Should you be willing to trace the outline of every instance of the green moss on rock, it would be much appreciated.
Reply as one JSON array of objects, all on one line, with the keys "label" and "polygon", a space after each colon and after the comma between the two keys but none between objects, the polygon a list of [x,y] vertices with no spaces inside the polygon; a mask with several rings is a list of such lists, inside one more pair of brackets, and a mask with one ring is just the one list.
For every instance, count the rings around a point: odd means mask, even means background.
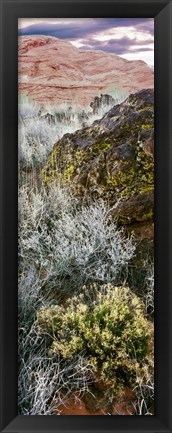
[{"label": "green moss on rock", "polygon": [[[129,205],[132,198],[137,196],[146,197],[153,191],[154,185],[154,168],[153,145],[153,91],[149,89],[130,96],[124,103],[118,106],[114,106],[102,119],[95,122],[92,126],[76,132],[73,134],[66,134],[55,146],[42,172],[43,184],[48,185],[55,180],[59,181],[63,184],[70,184],[76,194],[83,195],[87,192],[94,197],[101,197],[108,200],[112,206],[119,200]],[[146,214],[149,218],[153,213],[153,204],[150,200],[150,209],[143,209],[139,204],[139,210],[136,221],[144,220]],[[133,221],[128,212],[127,218],[121,214],[121,221]],[[117,214],[119,218],[119,207]]]}]

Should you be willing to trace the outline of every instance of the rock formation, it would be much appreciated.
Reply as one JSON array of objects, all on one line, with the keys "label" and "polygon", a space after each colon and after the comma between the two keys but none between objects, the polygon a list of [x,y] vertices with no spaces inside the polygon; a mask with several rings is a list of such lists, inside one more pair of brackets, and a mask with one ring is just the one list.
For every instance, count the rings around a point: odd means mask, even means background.
[{"label": "rock formation", "polygon": [[152,221],[153,214],[154,182],[154,158],[153,154],[154,148],[154,91],[147,89],[131,95],[122,103],[113,107],[104,115],[102,119],[96,121],[90,126],[77,131],[72,134],[65,134],[54,146],[54,150],[50,155],[42,173],[45,185],[49,185],[52,181],[56,180],[72,186],[75,193],[82,197],[88,192],[90,196],[107,200],[111,207],[113,216],[122,224],[129,224],[137,222],[142,222]]},{"label": "rock formation", "polygon": [[70,43],[53,37],[33,35],[34,36],[19,36],[19,51],[18,55],[19,63],[19,93],[24,93],[40,103],[44,103],[47,101],[53,104],[59,104],[66,103],[67,105],[76,104],[82,106],[88,106],[93,101],[94,97],[102,93],[108,93],[107,89],[117,89],[118,92],[125,92],[129,93],[138,91],[144,88],[153,88],[154,84],[154,71],[143,61],[129,61],[118,56],[100,51],[86,51],[76,48]]}]

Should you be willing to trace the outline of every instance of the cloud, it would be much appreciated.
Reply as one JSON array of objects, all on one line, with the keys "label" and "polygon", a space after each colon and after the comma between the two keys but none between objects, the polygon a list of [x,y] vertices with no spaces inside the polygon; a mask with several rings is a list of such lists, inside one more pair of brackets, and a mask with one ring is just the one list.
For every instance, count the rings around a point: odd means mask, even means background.
[{"label": "cloud", "polygon": [[[19,19],[19,34],[50,34],[59,38],[65,39],[74,38],[74,39],[79,38],[89,37],[92,35],[99,34],[100,32],[109,31],[123,27],[130,27],[128,26],[140,27],[141,31],[146,26],[145,30],[149,33],[149,27],[152,28],[152,24],[148,22],[145,23],[145,19],[137,18],[130,19],[128,18],[121,18],[117,19],[111,18],[87,18],[69,19],[63,18],[65,19],[40,19],[30,20],[30,25],[28,25],[30,19]],[[151,19],[146,19],[147,20],[153,20]]]},{"label": "cloud", "polygon": [[154,19],[150,19],[149,21],[144,21],[144,22],[137,25],[137,29],[139,29],[145,32],[147,32],[151,35],[154,36]]},{"label": "cloud", "polygon": [[151,51],[152,53],[152,64],[153,62],[154,25],[154,20],[151,18],[73,18],[43,19],[19,19],[19,35],[28,35],[39,34],[51,36],[70,41],[75,47],[83,49],[88,49],[105,51],[108,53],[113,53],[118,55],[122,55],[134,51],[138,53],[138,60],[139,58],[139,52],[143,54],[145,51],[145,62],[146,60],[146,53],[150,52],[149,55],[149,60]]},{"label": "cloud", "polygon": [[82,49],[84,49],[91,50],[89,49],[99,50],[114,54],[121,55],[127,52],[135,51],[139,52],[140,51],[153,51],[154,46],[152,41],[138,41],[136,38],[131,41],[127,36],[117,40],[111,40],[102,42],[96,41],[98,40],[87,39],[75,41],[69,41],[72,43],[76,46]]},{"label": "cloud", "polygon": [[59,19],[56,25],[55,21],[50,22],[50,21],[32,22],[29,26],[25,27],[23,22],[20,18],[19,23],[19,33],[24,35],[29,34],[42,34],[46,35],[46,34],[57,37],[63,39],[76,38],[80,37],[81,38],[89,36],[98,32],[98,31],[102,31],[107,30],[111,27],[113,27],[112,19],[97,19],[89,18],[91,19],[84,18],[78,19],[74,19]]}]

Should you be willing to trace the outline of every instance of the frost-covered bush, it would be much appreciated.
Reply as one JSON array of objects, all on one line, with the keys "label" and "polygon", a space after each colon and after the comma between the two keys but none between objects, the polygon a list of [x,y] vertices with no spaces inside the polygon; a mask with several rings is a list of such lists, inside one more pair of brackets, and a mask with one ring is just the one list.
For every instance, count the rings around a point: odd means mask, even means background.
[{"label": "frost-covered bush", "polygon": [[22,93],[18,95],[18,112],[19,124],[22,119],[27,119],[31,118],[38,117],[40,110],[41,107],[40,104],[35,101],[32,97],[22,92]]},{"label": "frost-covered bush", "polygon": [[148,268],[147,270],[146,283],[146,291],[145,298],[146,310],[151,316],[154,312],[154,265],[155,264],[151,263]]},{"label": "frost-covered bush", "polygon": [[67,191],[53,187],[48,194],[45,190],[40,193],[29,192],[25,189],[21,190],[19,198],[19,224],[21,271],[25,274],[29,268],[33,271],[34,269],[38,277],[44,281],[43,288],[54,289],[71,294],[81,291],[84,284],[89,284],[95,281],[103,283],[116,283],[122,278],[126,278],[128,263],[134,253],[135,247],[131,237],[125,237],[122,229],[118,229],[114,223],[110,220],[107,206],[102,202],[97,202],[84,205],[79,204],[73,196],[67,195]]},{"label": "frost-covered bush", "polygon": [[67,362],[62,362],[58,359],[54,360],[50,357],[46,356],[44,341],[32,330],[25,339],[25,344],[21,345],[20,348],[23,356],[20,355],[18,382],[18,402],[19,414],[28,415],[54,415],[52,414],[60,415],[60,407],[69,396],[73,389],[77,389],[81,396],[87,392],[89,392],[88,386],[91,382],[91,367],[88,362],[83,356],[79,356],[74,360]]},{"label": "frost-covered bush", "polygon": [[111,86],[110,84],[106,91],[106,93],[107,93],[113,97],[115,101],[115,104],[119,104],[123,102],[129,95],[129,93],[127,91],[116,87],[112,84]]},{"label": "frost-covered bush", "polygon": [[46,120],[31,116],[28,120],[22,120],[19,125],[18,138],[19,136],[18,142],[19,154],[18,152],[19,157],[19,161],[22,166],[32,166],[32,164],[40,164],[45,162],[46,157],[53,147],[54,142],[59,138],[58,132],[56,127],[47,123]]},{"label": "frost-covered bush", "polygon": [[136,380],[136,375],[143,376],[143,368],[148,352],[148,341],[150,334],[150,328],[149,323],[144,315],[144,308],[142,303],[138,297],[127,287],[118,287],[108,284],[101,287],[97,286],[93,287],[95,295],[92,301],[87,296],[87,288],[84,288],[84,294],[69,299],[64,306],[56,305],[52,305],[48,308],[41,308],[37,316],[37,324],[39,333],[46,336],[46,341],[50,348],[49,353],[50,356],[71,360],[81,353],[84,353],[84,357],[88,360],[93,370],[97,380],[100,380],[112,387],[115,391],[124,386],[131,386]]},{"label": "frost-covered bush", "polygon": [[135,385],[134,390],[136,397],[136,401],[134,405],[136,415],[153,415],[154,413],[154,379],[153,370],[153,366],[152,364],[152,368],[147,370],[147,374],[145,374],[143,378],[139,378],[137,382],[138,382],[136,386]]}]

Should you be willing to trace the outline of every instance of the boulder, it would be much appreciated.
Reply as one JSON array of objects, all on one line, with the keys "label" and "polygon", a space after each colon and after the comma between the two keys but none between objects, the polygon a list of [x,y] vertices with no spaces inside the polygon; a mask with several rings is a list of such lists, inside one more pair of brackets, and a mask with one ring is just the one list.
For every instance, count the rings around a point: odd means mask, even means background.
[{"label": "boulder", "polygon": [[90,196],[107,200],[111,207],[111,212],[114,218],[121,224],[130,224],[136,222],[144,222],[153,219],[154,187],[154,157],[153,153],[154,147],[154,119],[153,90],[147,89],[131,95],[122,103],[115,106],[104,115],[102,119],[96,121],[90,126],[77,131],[72,134],[66,134],[55,144],[53,149],[42,172],[44,184],[48,185],[55,180],[64,184],[70,184],[77,196],[84,197],[88,192]]}]

